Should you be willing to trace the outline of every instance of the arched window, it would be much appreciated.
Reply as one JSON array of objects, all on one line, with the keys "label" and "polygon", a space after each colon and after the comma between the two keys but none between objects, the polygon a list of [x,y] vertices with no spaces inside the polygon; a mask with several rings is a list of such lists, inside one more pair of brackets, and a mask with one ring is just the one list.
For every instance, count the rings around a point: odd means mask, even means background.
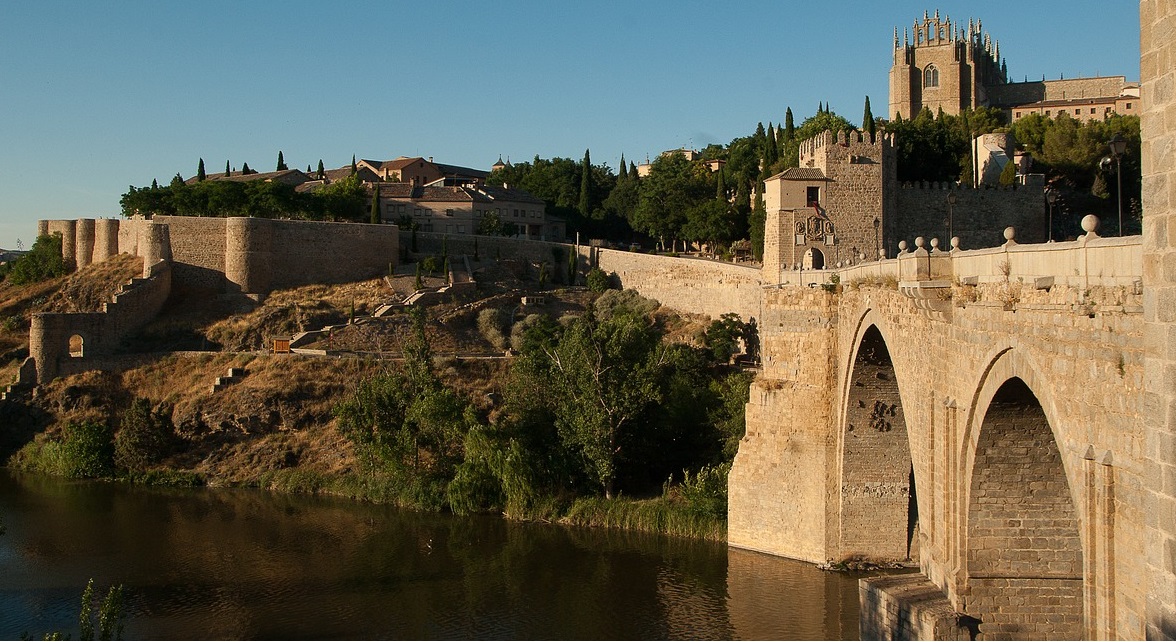
[{"label": "arched window", "polygon": [[79,358],[84,356],[84,340],[82,336],[76,334],[69,337],[69,356],[73,358]]},{"label": "arched window", "polygon": [[924,87],[938,87],[939,83],[939,75],[938,70],[932,63],[925,68],[924,75]]}]

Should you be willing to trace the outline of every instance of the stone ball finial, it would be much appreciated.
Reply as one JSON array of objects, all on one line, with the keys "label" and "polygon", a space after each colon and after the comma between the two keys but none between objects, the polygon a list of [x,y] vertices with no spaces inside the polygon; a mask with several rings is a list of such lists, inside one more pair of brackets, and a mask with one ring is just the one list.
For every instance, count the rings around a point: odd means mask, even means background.
[{"label": "stone ball finial", "polygon": [[925,246],[926,242],[923,236],[918,236],[914,241],[916,248],[921,249]]},{"label": "stone ball finial", "polygon": [[957,236],[953,236],[950,240],[952,250],[956,250],[960,249],[960,238]]},{"label": "stone ball finial", "polygon": [[1093,233],[1097,231],[1100,225],[1100,219],[1096,216],[1092,214],[1084,216],[1081,220],[1081,227],[1084,232],[1089,233]]},{"label": "stone ball finial", "polygon": [[908,246],[906,241],[905,240],[901,240],[898,244],[898,246],[900,253],[905,252]]},{"label": "stone ball finial", "polygon": [[940,243],[939,239],[937,237],[933,237],[930,242],[930,247],[931,245],[932,250],[938,250]]},{"label": "stone ball finial", "polygon": [[1006,241],[1013,241],[1015,238],[1015,231],[1014,227],[1010,226],[1004,229],[1003,236]]}]

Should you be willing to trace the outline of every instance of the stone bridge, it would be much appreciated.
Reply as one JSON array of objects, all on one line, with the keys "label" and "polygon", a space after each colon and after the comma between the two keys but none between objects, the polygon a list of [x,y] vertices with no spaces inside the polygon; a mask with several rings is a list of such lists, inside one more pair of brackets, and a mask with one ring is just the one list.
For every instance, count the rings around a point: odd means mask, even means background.
[{"label": "stone bridge", "polygon": [[819,563],[856,558],[917,562],[921,574],[863,585],[863,636],[967,637],[958,615],[970,616],[989,637],[1033,638],[1132,637],[1142,634],[1142,606],[1147,590],[1140,564],[1144,554],[1144,337],[1141,237],[1106,239],[1089,232],[1076,241],[946,252],[921,246],[894,259],[826,272],[784,272],[775,287],[765,287],[759,323],[764,363],[747,405],[747,431],[730,476],[729,541],[732,545]]}]

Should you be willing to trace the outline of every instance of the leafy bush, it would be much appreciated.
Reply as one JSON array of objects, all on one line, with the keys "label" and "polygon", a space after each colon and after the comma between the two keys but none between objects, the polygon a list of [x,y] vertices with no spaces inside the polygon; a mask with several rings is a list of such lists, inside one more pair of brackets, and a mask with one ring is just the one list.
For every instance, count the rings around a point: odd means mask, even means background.
[{"label": "leafy bush", "polygon": [[639,316],[647,316],[660,307],[660,302],[642,296],[635,290],[608,290],[599,296],[594,303],[594,308],[597,318],[602,321],[612,317],[616,313],[621,310],[628,310]]},{"label": "leafy bush", "polygon": [[479,312],[477,319],[477,326],[480,334],[498,350],[505,350],[507,346],[507,339],[505,332],[509,323],[508,313],[503,310],[494,308],[486,308]]},{"label": "leafy bush", "polygon": [[61,440],[39,439],[28,443],[9,459],[8,465],[19,470],[76,478],[108,477],[113,471],[113,447],[112,432],[107,425],[92,420],[79,423],[70,423],[65,426]]},{"label": "leafy bush", "polygon": [[8,272],[7,279],[15,285],[24,285],[62,276],[69,271],[62,255],[62,239],[60,234],[39,236],[30,251],[15,261]]},{"label": "leafy bush", "polygon": [[719,519],[726,519],[728,503],[727,483],[731,465],[727,463],[713,466],[703,466],[692,476],[689,471],[684,471],[684,478],[680,488],[681,493],[689,508],[694,513]]},{"label": "leafy bush", "polygon": [[704,345],[717,363],[726,364],[738,352],[740,347],[739,342],[743,337],[744,326],[738,314],[732,313],[725,313],[719,319],[712,322],[705,332],[704,337]]},{"label": "leafy bush", "polygon": [[157,463],[169,454],[174,442],[174,428],[168,415],[161,411],[153,411],[149,400],[140,398],[135,400],[123,416],[119,429],[115,436],[114,451],[114,461],[120,468],[132,471],[141,471]]},{"label": "leafy bush", "polygon": [[600,293],[604,292],[612,287],[612,280],[610,275],[598,267],[589,271],[586,277],[586,284],[590,291]]}]

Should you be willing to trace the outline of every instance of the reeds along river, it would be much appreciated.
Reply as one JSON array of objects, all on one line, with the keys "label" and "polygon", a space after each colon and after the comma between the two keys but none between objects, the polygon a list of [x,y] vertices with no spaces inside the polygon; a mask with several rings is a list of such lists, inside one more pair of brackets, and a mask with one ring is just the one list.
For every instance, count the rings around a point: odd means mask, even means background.
[{"label": "reeds along river", "polygon": [[514,522],[487,516],[465,518],[412,512],[332,498],[275,494],[247,489],[159,489],[16,474],[0,469],[0,519],[8,531],[0,539],[0,638],[41,637],[53,631],[77,638],[81,592],[90,577],[100,597],[112,583],[125,585],[127,597],[126,639],[346,638],[479,639],[857,639],[857,577],[823,572],[813,566],[712,544],[668,537]]}]

